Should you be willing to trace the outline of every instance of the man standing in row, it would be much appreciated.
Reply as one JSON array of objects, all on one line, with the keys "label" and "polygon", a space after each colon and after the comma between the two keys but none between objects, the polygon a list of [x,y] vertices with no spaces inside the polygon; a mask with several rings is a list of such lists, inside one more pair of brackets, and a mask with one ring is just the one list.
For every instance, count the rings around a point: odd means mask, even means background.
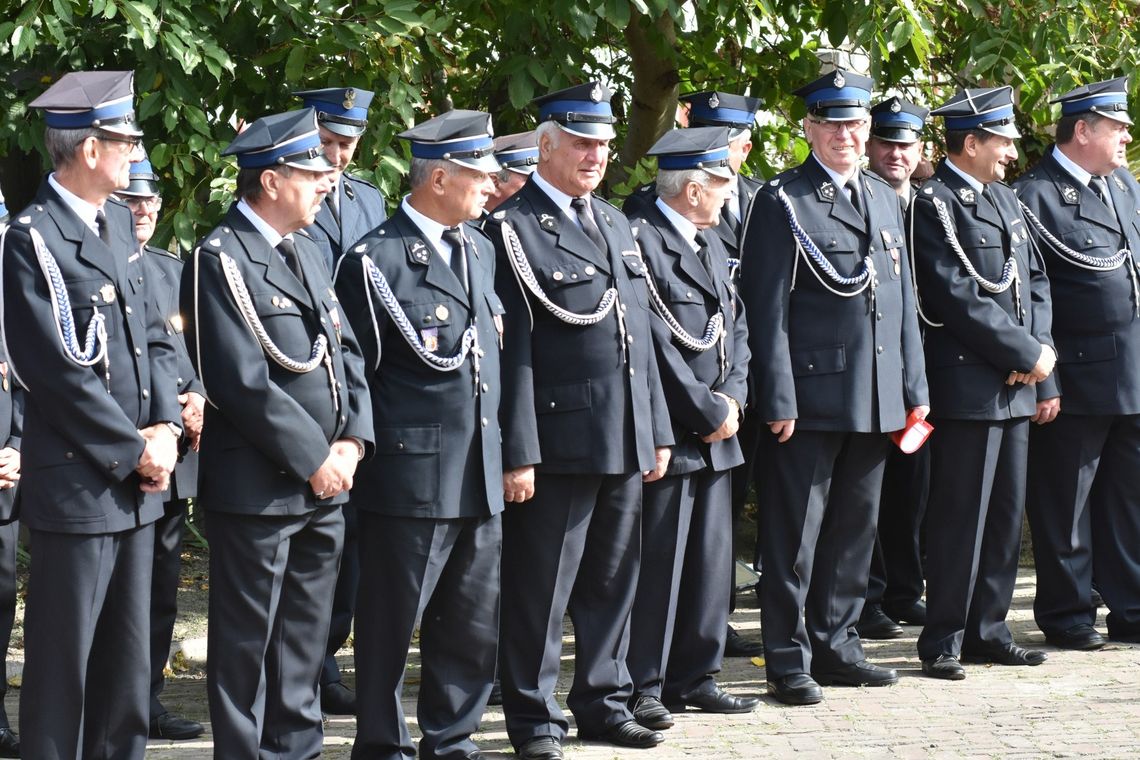
[{"label": "man standing in row", "polygon": [[1048,283],[1030,244],[1030,232],[1012,191],[1000,181],[1017,156],[1011,87],[962,90],[932,114],[946,117],[946,157],[911,206],[919,305],[926,325],[924,349],[937,430],[931,440],[931,485],[927,519],[927,622],[917,643],[924,674],[955,681],[966,677],[960,660],[1012,665],[1038,665],[1046,659],[1044,652],[1017,647],[1005,622],[1016,581],[1025,491],[1029,422],[1049,423],[1057,413],[1057,391],[1049,379],[1056,359],[1050,335],[1051,315]]},{"label": "man standing in row", "polygon": [[[925,446],[911,455],[891,446],[885,468],[876,537],[864,607],[857,629],[862,639],[887,639],[902,636],[901,622],[917,625],[925,624],[925,604],[922,599],[924,589],[920,542],[921,523],[924,514],[929,467],[928,450]],[[924,128],[929,110],[894,95],[871,108],[871,134],[867,147],[869,169],[895,189],[905,214],[916,192],[911,179],[922,158]]]},{"label": "man standing in row", "polygon": [[769,692],[786,704],[814,704],[823,698],[819,684],[884,686],[897,682],[896,672],[867,662],[854,627],[863,608],[889,432],[903,428],[909,413],[923,418],[929,407],[898,197],[887,183],[858,169],[868,135],[871,79],[838,69],[797,90],[808,108],[804,128],[812,151],[805,163],[772,178],[756,198],[747,225],[741,284],[751,338],[755,404],[778,444],[762,478],[762,504],[759,527],[762,546],[761,609]]},{"label": "man standing in row", "polygon": [[472,760],[483,757],[470,737],[478,728],[494,677],[498,628],[502,495],[501,438],[498,417],[503,306],[494,292],[495,250],[489,241],[470,221],[479,218],[494,186],[489,173],[499,168],[492,155],[491,116],[485,112],[453,110],[398,135],[411,142],[410,191],[392,218],[347,254],[338,270],[336,290],[361,341],[368,374],[376,428],[376,457],[361,469],[353,496],[360,514],[361,578],[355,642],[360,719],[352,756],[359,758],[395,758],[416,756],[401,704],[408,650],[419,619],[422,668],[417,716],[423,737],[417,754],[424,759]]},{"label": "man standing in row", "polygon": [[707,231],[719,221],[729,183],[734,177],[729,158],[729,131],[725,126],[670,130],[647,153],[658,157],[657,200],[644,214],[630,218],[654,283],[650,297],[659,317],[653,321],[658,361],[676,441],[665,478],[644,485],[642,528],[642,562],[630,628],[629,668],[635,686],[634,716],[643,727],[658,730],[674,725],[670,709],[692,707],[714,713],[744,713],[755,709],[759,698],[731,696],[716,684],[724,649],[733,561],[726,548],[731,546],[731,470],[743,460],[736,440],[748,369],[747,329],[721,242]]},{"label": "man standing in row", "polygon": [[1108,607],[1108,635],[1113,640],[1140,642],[1140,460],[1140,297],[1136,257],[1140,252],[1140,186],[1127,168],[1126,147],[1131,141],[1125,77],[1083,86],[1058,97],[1063,112],[1057,126],[1055,146],[1014,184],[1046,260],[1053,301],[1053,332],[1058,354],[1058,382],[1064,406],[1054,422],[1030,430],[1027,502],[1038,582],[1033,614],[1048,643],[1067,649],[1087,650],[1102,647],[1105,639],[1094,627],[1097,606],[1091,601],[1093,576]]},{"label": "man standing in row", "polygon": [[569,724],[554,698],[562,645],[562,619],[568,608],[576,629],[576,676],[568,698],[581,735],[624,746],[651,747],[663,741],[662,734],[638,726],[628,705],[633,688],[626,662],[629,614],[634,598],[640,553],[642,480],[662,477],[673,441],[652,342],[646,270],[626,217],[591,193],[604,177],[614,122],[609,91],[596,81],[540,97],[539,164],[524,188],[490,216],[486,228],[498,250],[497,290],[506,305],[503,360],[503,457],[506,510],[503,520],[501,675],[508,734],[524,760],[560,760]]},{"label": "man standing in row", "polygon": [[207,511],[211,583],[207,678],[216,755],[227,758],[312,757],[321,753],[322,725],[317,690],[343,539],[342,505],[347,499],[357,465],[372,440],[372,418],[361,356],[350,326],[345,322],[316,245],[298,231],[311,223],[329,186],[330,164],[322,153],[314,111],[307,109],[260,118],[235,138],[223,153],[238,156],[237,200],[217,227],[203,238],[181,280],[181,300],[190,355],[209,398],[200,449],[200,502]]},{"label": "man standing in row", "polygon": [[179,458],[169,491],[165,492],[164,513],[156,523],[150,609],[151,672],[150,689],[150,737],[175,740],[193,739],[205,732],[202,723],[171,714],[160,701],[177,612],[177,595],[180,578],[182,545],[189,499],[196,497],[198,474],[197,449],[204,411],[205,395],[186,350],[179,305],[179,286],[183,264],[178,254],[146,245],[154,233],[161,202],[158,178],[146,157],[131,164],[128,187],[115,194],[131,210],[138,250],[130,262],[132,270],[144,279],[151,307],[162,317],[165,330],[173,344],[177,355],[176,386],[185,436],[179,448]]},{"label": "man standing in row", "polygon": [[26,657],[20,714],[23,755],[44,760],[73,760],[80,757],[142,757],[148,733],[149,617],[154,528],[176,459],[180,415],[175,384],[175,356],[159,316],[149,306],[144,284],[128,276],[128,259],[138,251],[129,210],[109,197],[127,186],[131,156],[139,151],[141,133],[134,124],[132,72],[78,72],[66,74],[30,105],[45,112],[45,143],[54,168],[30,205],[14,217],[2,247],[4,323],[10,370],[27,392],[18,509],[31,534],[31,562],[25,625]]}]

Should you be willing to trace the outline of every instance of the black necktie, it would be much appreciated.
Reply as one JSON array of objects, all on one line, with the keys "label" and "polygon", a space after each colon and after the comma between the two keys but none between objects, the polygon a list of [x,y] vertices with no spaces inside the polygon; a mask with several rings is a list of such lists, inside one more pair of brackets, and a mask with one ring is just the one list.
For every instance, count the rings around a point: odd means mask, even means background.
[{"label": "black necktie", "polygon": [[1089,181],[1089,186],[1103,203],[1111,209],[1112,206],[1108,191],[1107,185],[1103,177],[1093,175]]},{"label": "black necktie", "polygon": [[735,235],[739,234],[740,221],[735,212],[738,207],[738,196],[730,195],[726,200],[722,208],[721,217],[729,230]]},{"label": "black necktie", "polygon": [[694,238],[694,242],[698,247],[697,254],[707,273],[712,277],[707,240],[704,233],[699,231]]},{"label": "black necktie", "polygon": [[464,290],[467,289],[464,273],[465,265],[465,248],[462,233],[458,227],[451,227],[444,230],[441,238],[451,245],[450,268]]},{"label": "black necktie", "polygon": [[293,241],[287,238],[283,238],[278,244],[276,248],[281,254],[289,268],[300,282],[303,284],[304,280],[298,254]]},{"label": "black necktie", "polygon": [[96,220],[96,225],[99,238],[106,244],[110,245],[111,237],[106,214],[102,209],[98,209],[95,216]]},{"label": "black necktie", "polygon": [[577,197],[572,199],[571,205],[575,212],[582,229],[589,239],[593,242],[600,252],[605,253],[608,249],[605,240],[600,231],[590,211],[584,198]]},{"label": "black necktie", "polygon": [[336,197],[337,189],[335,188],[327,195],[325,200],[336,224],[339,228],[341,223],[339,214],[338,205],[336,202]]},{"label": "black necktie", "polygon": [[865,217],[861,197],[859,191],[858,184],[854,178],[850,178],[845,185],[849,193],[850,202],[860,217]]}]

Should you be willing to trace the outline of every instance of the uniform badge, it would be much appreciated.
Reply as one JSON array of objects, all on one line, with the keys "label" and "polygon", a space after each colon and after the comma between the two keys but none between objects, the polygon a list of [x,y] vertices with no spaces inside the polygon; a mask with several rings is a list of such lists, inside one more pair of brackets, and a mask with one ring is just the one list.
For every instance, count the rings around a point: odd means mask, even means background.
[{"label": "uniform badge", "polygon": [[976,204],[976,194],[973,188],[967,187],[959,188],[958,194],[964,204]]},{"label": "uniform badge", "polygon": [[539,215],[539,223],[544,229],[551,230],[555,230],[555,217],[544,213]]},{"label": "uniform badge", "polygon": [[99,289],[99,293],[103,301],[108,304],[114,302],[116,295],[116,291],[114,285],[108,282]]},{"label": "uniform badge", "polygon": [[1126,189],[1125,185],[1118,175],[1112,175],[1114,182],[1120,190],[1124,191]]},{"label": "uniform badge", "polygon": [[[8,392],[10,388],[8,373],[8,362],[0,362],[0,378],[2,378],[2,387],[4,392]],[[500,329],[500,335],[501,333],[501,327]]]},{"label": "uniform badge", "polygon": [[439,347],[438,334],[438,328],[426,328],[421,330],[421,338],[425,348],[429,352],[433,353],[437,352]]},{"label": "uniform badge", "polygon": [[602,99],[603,95],[601,87],[599,83],[595,82],[589,94],[590,99],[595,103],[599,103]]},{"label": "uniform badge", "polygon": [[898,98],[894,98],[891,102],[890,109],[892,113],[899,113],[902,109],[901,104]]},{"label": "uniform badge", "polygon": [[501,211],[496,211],[492,214],[492,218],[496,220],[501,220],[505,218],[505,212],[500,210]]},{"label": "uniform badge", "polygon": [[338,308],[334,307],[329,310],[329,315],[336,333],[338,343],[341,342],[342,336],[342,321]]},{"label": "uniform badge", "polygon": [[708,104],[709,108],[714,109],[719,108],[720,103],[718,95],[714,91],[708,99]]},{"label": "uniform badge", "polygon": [[416,240],[411,247],[411,254],[419,263],[427,263],[430,255],[424,243],[420,240]]},{"label": "uniform badge", "polygon": [[835,186],[829,181],[823,181],[819,187],[819,194],[825,199],[830,201],[834,200],[836,193]]},{"label": "uniform badge", "polygon": [[180,333],[184,331],[184,320],[180,314],[171,315],[169,322],[175,332]]},{"label": "uniform badge", "polygon": [[437,319],[441,321],[446,320],[449,315],[449,311],[445,305],[441,304],[435,308],[434,313]]},{"label": "uniform badge", "polygon": [[346,109],[350,109],[354,108],[356,95],[354,88],[348,88],[345,90],[344,99],[341,105]]},{"label": "uniform badge", "polygon": [[834,87],[838,89],[842,89],[845,85],[845,78],[841,70],[837,69],[834,76],[833,83]]},{"label": "uniform badge", "polygon": [[1062,186],[1061,190],[1063,198],[1067,203],[1073,204],[1078,202],[1079,194],[1076,188],[1067,184]]},{"label": "uniform badge", "polygon": [[218,238],[214,238],[209,241],[209,245],[216,248],[220,247],[222,241]]},{"label": "uniform badge", "polygon": [[778,186],[780,182],[781,181],[777,178],[773,178],[775,179],[770,180],[768,184],[768,186],[773,187],[773,188]]},{"label": "uniform badge", "polygon": [[328,292],[330,300],[334,303],[339,303],[339,300],[333,288],[328,288]]},{"label": "uniform badge", "polygon": [[348,181],[343,182],[344,193],[347,199],[351,201],[355,199],[355,191],[352,186]]}]

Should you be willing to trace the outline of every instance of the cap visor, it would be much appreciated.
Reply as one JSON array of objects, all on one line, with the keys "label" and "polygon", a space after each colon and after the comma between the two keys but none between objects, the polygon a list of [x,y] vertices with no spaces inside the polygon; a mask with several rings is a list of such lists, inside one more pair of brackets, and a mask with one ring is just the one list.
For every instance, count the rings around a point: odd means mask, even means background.
[{"label": "cap visor", "polygon": [[1135,124],[1126,111],[1113,111],[1111,112],[1096,112],[1102,116],[1129,125]]},{"label": "cap visor", "polygon": [[144,133],[134,122],[126,122],[124,123],[109,125],[102,125],[96,128],[98,130],[118,135],[133,137],[141,137]]},{"label": "cap visor", "polygon": [[450,161],[463,167],[472,169],[476,171],[491,173],[499,171],[501,167],[497,160],[490,154],[477,157],[470,157],[449,159]]},{"label": "cap visor", "polygon": [[871,136],[884,141],[897,143],[910,144],[919,141],[920,135],[913,130],[902,128],[879,127],[872,129]]},{"label": "cap visor", "polygon": [[612,124],[596,122],[574,122],[570,125],[557,122],[559,126],[563,131],[576,136],[594,139],[599,139],[610,140],[617,136]]},{"label": "cap visor", "polygon": [[[292,160],[285,162],[285,165],[295,168],[312,171],[321,172],[332,171],[335,167],[322,153],[316,157]],[[274,168],[271,165],[263,168]]]},{"label": "cap visor", "polygon": [[363,135],[367,128],[330,121],[321,121],[318,125],[336,134],[347,137],[359,137]]},{"label": "cap visor", "polygon": [[160,194],[158,186],[154,181],[148,180],[134,179],[129,182],[127,188],[116,191],[116,195],[122,195],[142,197],[158,196]]},{"label": "cap visor", "polygon": [[508,171],[525,176],[528,176],[533,173],[536,167],[534,164],[514,167],[509,167]]},{"label": "cap visor", "polygon": [[869,109],[857,106],[837,106],[835,107],[828,107],[819,112],[809,112],[811,116],[819,120],[828,121],[846,121],[865,118],[869,117]]},{"label": "cap visor", "polygon": [[1017,139],[1022,136],[1013,123],[981,127],[982,130],[999,136],[1007,137],[1013,139]]},{"label": "cap visor", "polygon": [[727,179],[731,179],[735,174],[730,166],[718,166],[716,167],[705,167],[704,170],[710,175]]}]

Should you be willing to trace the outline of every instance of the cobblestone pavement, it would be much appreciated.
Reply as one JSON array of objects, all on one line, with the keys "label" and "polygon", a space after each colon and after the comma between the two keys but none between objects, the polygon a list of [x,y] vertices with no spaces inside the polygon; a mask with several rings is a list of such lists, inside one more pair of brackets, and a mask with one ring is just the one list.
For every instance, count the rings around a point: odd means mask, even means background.
[{"label": "cobblestone pavement", "polygon": [[[1095,653],[1059,652],[1047,646],[1032,622],[1033,572],[1021,571],[1010,621],[1017,643],[1047,648],[1050,660],[1038,667],[967,666],[967,680],[948,683],[921,677],[915,647],[918,628],[908,626],[905,638],[887,642],[867,642],[867,655],[872,661],[900,669],[900,684],[889,688],[826,688],[823,704],[809,707],[784,707],[766,697],[752,715],[724,716],[691,712],[679,715],[675,727],[666,732],[666,743],[652,750],[622,750],[605,744],[577,742],[572,728],[565,755],[571,760],[674,760],[678,758],[751,758],[796,756],[800,758],[864,757],[939,758],[1134,758],[1140,755],[1140,648],[1113,644]],[[170,710],[205,722],[208,718],[204,680],[198,676],[173,679],[163,698]],[[764,670],[745,659],[730,659],[720,677],[720,684],[738,694],[764,694]],[[512,757],[500,708],[489,708],[477,739],[490,758]],[[150,742],[147,760],[190,760],[212,756],[208,732],[202,742]],[[355,727],[353,718],[332,718],[326,725],[325,758],[348,758]],[[756,635],[760,619],[751,593],[732,621],[742,633]],[[405,710],[414,717],[414,694],[418,673],[418,653],[412,652]],[[565,696],[572,665],[572,635],[567,636],[561,697]],[[9,712],[15,712],[11,693]]]}]

